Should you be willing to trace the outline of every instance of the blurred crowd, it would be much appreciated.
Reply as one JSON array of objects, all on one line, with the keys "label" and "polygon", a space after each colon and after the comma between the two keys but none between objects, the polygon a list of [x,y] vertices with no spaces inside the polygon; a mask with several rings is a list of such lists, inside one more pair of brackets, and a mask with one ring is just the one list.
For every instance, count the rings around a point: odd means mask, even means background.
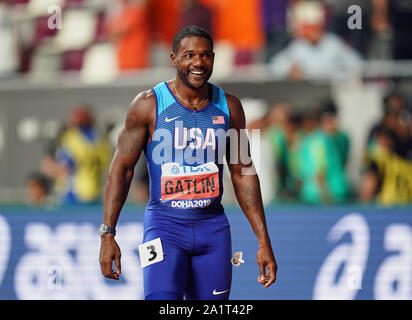
[{"label": "blurred crowd", "polygon": [[[114,152],[116,141],[109,136],[117,129],[112,125],[102,126],[96,123],[96,112],[92,106],[81,104],[77,104],[71,109],[65,122],[61,124],[58,134],[44,145],[45,153],[37,170],[29,174],[26,181],[27,202],[33,205],[78,205],[97,204],[101,203],[107,174]],[[143,154],[135,169],[134,178],[130,194],[131,201],[137,203],[144,203],[148,198],[148,188],[149,178]]]},{"label": "blurred crowd", "polygon": [[[412,38],[409,33],[412,19],[412,0],[55,0],[0,0],[0,78],[8,79],[24,74],[48,78],[62,72],[77,72],[90,81],[112,80],[115,75],[157,67],[168,67],[173,36],[181,27],[196,24],[207,30],[214,37],[216,57],[214,74],[230,75],[231,68],[259,64],[267,64],[267,70],[277,77],[295,80],[316,79],[344,79],[361,70],[363,60],[412,60]],[[387,205],[412,203],[412,122],[410,101],[399,92],[391,92],[385,99],[382,119],[373,127],[365,144],[360,185],[353,185],[347,174],[348,157],[351,151],[351,142],[348,134],[339,128],[338,109],[332,100],[299,111],[287,102],[274,105],[262,118],[251,122],[250,128],[259,128],[269,148],[265,152],[274,175],[269,201],[315,204],[340,204],[353,202],[378,203]],[[114,146],[108,139],[107,132],[102,132],[96,127],[93,110],[86,105],[75,106],[65,126],[48,151],[39,169],[27,178],[28,200],[34,204],[55,203],[95,203],[101,201],[103,184]],[[143,203],[147,198],[148,179],[144,161],[140,161],[135,174],[133,201]]]},{"label": "blurred crowd", "polygon": [[[335,205],[359,203],[371,204],[373,203],[386,206],[412,204],[412,106],[408,98],[394,90],[384,98],[382,117],[370,130],[364,145],[361,159],[355,160],[361,162],[360,183],[356,184],[348,177],[348,162],[351,151],[351,142],[349,134],[340,128],[338,109],[333,100],[315,104],[309,108],[299,109],[285,102],[274,105],[262,116],[256,118],[247,124],[248,129],[259,129],[261,142],[260,163],[264,167],[260,174],[262,192],[265,204],[276,203],[284,203],[320,205]],[[38,172],[31,173],[27,180],[28,201],[33,205],[56,204],[93,204],[101,202],[106,175],[116,143],[109,139],[109,130],[102,131],[95,125],[93,108],[83,105],[77,105],[72,109],[65,125],[55,140],[51,141]],[[129,199],[132,203],[144,204],[147,200],[149,179],[143,154],[136,167]],[[230,194],[230,183],[224,202],[235,203]]]},{"label": "blurred crowd", "polygon": [[356,203],[374,203],[382,205],[403,205],[412,203],[412,110],[409,99],[395,90],[384,99],[382,117],[371,129],[364,144],[362,158],[355,161],[362,162],[359,185],[354,184],[349,177],[347,165],[351,149],[351,141],[348,134],[339,127],[338,109],[333,101],[327,101],[303,110],[298,110],[288,103],[275,104],[264,116],[253,121],[248,125],[249,129],[260,129],[266,148],[261,153],[269,153],[273,161],[265,164],[265,172],[275,172],[270,179],[272,185],[263,187],[272,190],[268,202],[313,204],[317,205],[324,204],[330,205]]},{"label": "blurred crowd", "polygon": [[363,59],[412,59],[412,39],[410,35],[409,22],[412,17],[412,1],[406,0],[197,0],[0,0],[0,77],[7,78],[20,73],[49,73],[57,71],[80,71],[91,77],[103,77],[101,65],[105,65],[106,74],[168,65],[168,56],[174,34],[183,26],[194,24],[201,26],[211,33],[215,39],[217,58],[223,59],[222,66],[235,66],[268,63],[272,72],[281,77],[288,77],[297,80],[309,77],[343,76],[349,71],[358,70]]}]

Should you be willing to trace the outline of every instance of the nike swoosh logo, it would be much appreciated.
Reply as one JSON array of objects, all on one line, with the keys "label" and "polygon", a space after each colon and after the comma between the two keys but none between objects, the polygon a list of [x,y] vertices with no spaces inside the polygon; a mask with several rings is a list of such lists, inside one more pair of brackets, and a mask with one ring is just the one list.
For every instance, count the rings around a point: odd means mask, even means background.
[{"label": "nike swoosh logo", "polygon": [[176,116],[178,117],[170,118],[170,120],[167,116],[165,119],[166,122],[170,122],[179,118],[181,116]]},{"label": "nike swoosh logo", "polygon": [[214,289],[213,294],[214,295],[219,295],[225,293],[229,291],[229,289],[224,291],[217,292],[216,289]]}]

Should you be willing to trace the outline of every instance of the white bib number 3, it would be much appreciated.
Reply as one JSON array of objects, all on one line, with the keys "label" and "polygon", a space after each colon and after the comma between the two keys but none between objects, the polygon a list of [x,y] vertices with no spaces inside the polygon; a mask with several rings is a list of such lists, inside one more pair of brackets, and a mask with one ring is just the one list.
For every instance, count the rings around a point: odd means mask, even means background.
[{"label": "white bib number 3", "polygon": [[162,244],[160,238],[156,238],[156,239],[146,242],[138,246],[139,253],[141,265],[142,269],[143,268],[152,264],[162,261],[164,257],[163,256],[163,251]]}]

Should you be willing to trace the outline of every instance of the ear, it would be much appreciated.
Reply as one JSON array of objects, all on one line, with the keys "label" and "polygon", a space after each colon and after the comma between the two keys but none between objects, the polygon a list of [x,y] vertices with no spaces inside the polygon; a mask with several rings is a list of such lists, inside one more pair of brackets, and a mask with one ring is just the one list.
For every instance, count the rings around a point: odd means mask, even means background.
[{"label": "ear", "polygon": [[173,52],[171,52],[170,55],[171,61],[173,66],[176,66],[177,65],[176,60],[176,54]]}]

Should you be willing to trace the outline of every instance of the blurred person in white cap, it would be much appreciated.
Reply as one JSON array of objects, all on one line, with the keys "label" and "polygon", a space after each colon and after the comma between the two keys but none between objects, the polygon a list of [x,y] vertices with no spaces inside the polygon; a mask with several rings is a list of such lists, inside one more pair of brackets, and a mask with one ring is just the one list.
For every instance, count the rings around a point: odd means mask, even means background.
[{"label": "blurred person in white cap", "polygon": [[319,2],[311,1],[303,1],[296,4],[291,8],[290,23],[294,39],[289,44],[284,50],[273,56],[270,62],[272,72],[276,75],[283,78],[289,78],[293,80],[316,79],[345,79],[349,76],[351,72],[356,71],[361,67],[361,56],[336,35],[329,33],[325,30],[325,12],[323,6]]}]

